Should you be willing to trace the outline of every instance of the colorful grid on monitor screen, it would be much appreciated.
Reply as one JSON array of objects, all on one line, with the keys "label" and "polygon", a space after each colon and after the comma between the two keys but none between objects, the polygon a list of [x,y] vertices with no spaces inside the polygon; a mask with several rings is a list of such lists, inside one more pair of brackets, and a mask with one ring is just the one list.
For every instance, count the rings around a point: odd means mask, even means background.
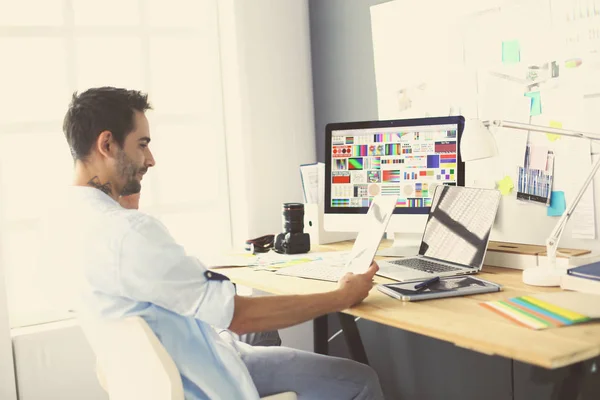
[{"label": "colorful grid on monitor screen", "polygon": [[363,134],[355,131],[351,134],[332,137],[331,154],[331,206],[336,207],[366,207],[370,202],[369,198],[376,195],[398,196],[397,207],[430,207],[435,185],[442,184],[456,184],[458,159],[457,152],[457,129],[426,130],[422,131],[397,129],[393,132],[369,133]]}]

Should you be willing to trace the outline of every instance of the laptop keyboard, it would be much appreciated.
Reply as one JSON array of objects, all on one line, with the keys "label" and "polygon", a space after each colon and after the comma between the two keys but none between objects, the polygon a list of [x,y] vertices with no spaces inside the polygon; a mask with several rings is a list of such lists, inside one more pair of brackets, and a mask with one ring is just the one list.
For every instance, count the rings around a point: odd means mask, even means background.
[{"label": "laptop keyboard", "polygon": [[417,258],[413,258],[411,259],[402,259],[391,261],[389,262],[393,264],[402,266],[421,271],[427,272],[433,274],[442,272],[457,271],[461,269],[446,265]]}]

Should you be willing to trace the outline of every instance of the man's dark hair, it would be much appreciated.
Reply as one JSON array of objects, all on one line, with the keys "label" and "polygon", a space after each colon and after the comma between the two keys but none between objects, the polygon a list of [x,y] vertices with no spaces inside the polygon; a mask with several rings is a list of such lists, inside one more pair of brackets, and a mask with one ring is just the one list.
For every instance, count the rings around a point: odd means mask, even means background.
[{"label": "man's dark hair", "polygon": [[134,111],[144,112],[151,108],[146,94],[139,91],[110,87],[91,88],[78,95],[75,91],[63,122],[63,130],[74,160],[85,160],[90,153],[93,145],[102,131],[110,131],[119,145],[123,147],[127,135],[134,130]]}]

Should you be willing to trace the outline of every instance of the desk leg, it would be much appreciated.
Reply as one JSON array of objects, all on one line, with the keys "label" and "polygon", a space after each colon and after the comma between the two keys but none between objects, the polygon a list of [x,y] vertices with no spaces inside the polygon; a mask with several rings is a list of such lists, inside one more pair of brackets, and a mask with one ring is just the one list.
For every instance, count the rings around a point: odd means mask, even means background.
[{"label": "desk leg", "polygon": [[552,395],[552,399],[557,400],[578,399],[580,394],[585,375],[584,368],[584,362],[579,362],[568,367],[567,375],[561,383],[556,385]]},{"label": "desk leg", "polygon": [[338,312],[338,315],[348,348],[351,358],[356,361],[368,365],[368,360],[366,354],[354,316]]},{"label": "desk leg", "polygon": [[318,317],[313,320],[313,338],[314,352],[318,354],[328,355],[328,315],[323,315],[325,316]]},{"label": "desk leg", "polygon": [[[554,370],[550,370],[542,368],[536,367],[532,369],[531,381],[536,384],[546,385],[551,384],[553,388],[550,400],[579,400],[588,399],[584,396],[582,399],[582,390],[586,379],[594,379],[595,377],[587,377],[587,370],[592,368],[593,361],[584,361],[565,367]],[[595,399],[599,397],[590,397]]]}]

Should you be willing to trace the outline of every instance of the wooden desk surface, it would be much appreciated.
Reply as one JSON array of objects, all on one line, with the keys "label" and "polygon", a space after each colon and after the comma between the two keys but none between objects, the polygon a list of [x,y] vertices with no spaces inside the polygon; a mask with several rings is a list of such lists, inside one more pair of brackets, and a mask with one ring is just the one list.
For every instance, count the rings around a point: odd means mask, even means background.
[{"label": "wooden desk surface", "polygon": [[[521,327],[482,307],[478,303],[483,301],[496,300],[536,293],[561,290],[557,288],[546,288],[527,286],[521,280],[522,271],[495,267],[486,267],[477,276],[504,286],[501,292],[417,302],[404,302],[390,297],[373,288],[368,298],[360,304],[344,311],[345,313],[383,324],[453,343],[458,346],[489,355],[498,355],[546,368],[557,368],[600,355],[600,322],[537,331]],[[337,287],[336,283],[275,275],[272,271],[257,271],[244,267],[222,268],[218,270],[238,284],[274,294],[303,294],[329,291]],[[352,242],[344,242],[339,244],[320,246],[316,251],[350,250]],[[393,281],[376,276],[375,283],[387,283]]]}]

